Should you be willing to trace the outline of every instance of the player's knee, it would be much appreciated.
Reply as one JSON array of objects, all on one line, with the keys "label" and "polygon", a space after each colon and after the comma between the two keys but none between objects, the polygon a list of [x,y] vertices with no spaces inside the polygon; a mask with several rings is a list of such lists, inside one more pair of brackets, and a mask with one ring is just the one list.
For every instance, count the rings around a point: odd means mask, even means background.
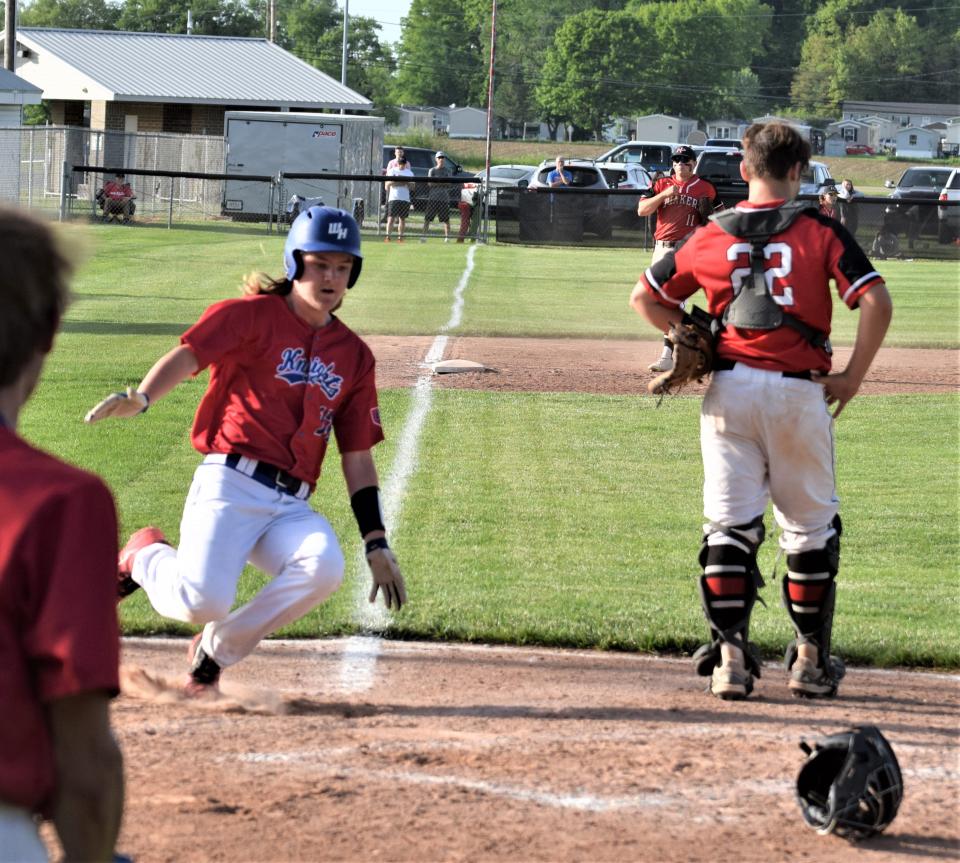
[{"label": "player's knee", "polygon": [[343,581],[345,569],[345,563],[343,555],[337,543],[329,543],[325,548],[309,553],[298,558],[295,565],[304,576],[311,594],[318,602],[329,596],[339,588]]},{"label": "player's knee", "polygon": [[233,601],[233,596],[225,596],[205,594],[193,594],[184,598],[184,605],[186,609],[186,622],[197,625],[202,625],[209,622],[222,620],[229,615]]}]

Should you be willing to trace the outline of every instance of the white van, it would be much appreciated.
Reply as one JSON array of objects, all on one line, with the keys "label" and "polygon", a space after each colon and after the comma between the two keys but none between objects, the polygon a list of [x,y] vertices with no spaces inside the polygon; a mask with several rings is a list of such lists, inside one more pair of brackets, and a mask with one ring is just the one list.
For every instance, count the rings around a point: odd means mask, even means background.
[{"label": "white van", "polygon": [[801,184],[799,194],[808,195],[818,195],[823,186],[835,186],[836,182],[831,176],[830,168],[824,163],[816,161],[810,161],[807,169],[801,176]]}]

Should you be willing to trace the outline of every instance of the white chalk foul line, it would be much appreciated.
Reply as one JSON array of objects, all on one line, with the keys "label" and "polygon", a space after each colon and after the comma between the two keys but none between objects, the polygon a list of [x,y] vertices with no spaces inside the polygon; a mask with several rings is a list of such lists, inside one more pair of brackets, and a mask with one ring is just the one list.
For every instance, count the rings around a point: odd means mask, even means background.
[{"label": "white chalk foul line", "polygon": [[[410,410],[398,440],[395,458],[390,473],[382,484],[381,499],[385,523],[389,526],[398,524],[407,485],[417,469],[420,436],[432,402],[433,390],[431,365],[442,360],[449,338],[443,334],[436,336],[422,362],[429,370],[420,375],[414,385]],[[340,684],[343,691],[364,691],[372,686],[380,642],[368,637],[348,639],[340,672]],[[381,602],[372,605],[368,600],[369,582],[364,576],[367,570],[365,555],[361,547],[356,555],[355,572],[354,619],[366,634],[377,635],[390,627],[390,615]],[[475,245],[468,250],[465,268],[455,289],[450,317],[440,332],[456,328],[462,319],[465,291],[474,267]]]}]

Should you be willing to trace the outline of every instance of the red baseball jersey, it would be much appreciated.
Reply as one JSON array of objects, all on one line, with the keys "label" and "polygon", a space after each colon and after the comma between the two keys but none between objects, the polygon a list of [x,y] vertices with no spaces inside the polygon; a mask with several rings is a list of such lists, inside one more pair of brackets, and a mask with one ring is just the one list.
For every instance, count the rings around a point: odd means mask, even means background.
[{"label": "red baseball jersey", "polygon": [[112,199],[120,199],[132,197],[133,193],[130,185],[126,183],[122,183],[112,180],[104,183],[103,190],[106,196]]},{"label": "red baseball jersey", "polygon": [[180,340],[194,352],[201,370],[210,366],[210,382],[196,413],[191,443],[200,453],[236,453],[277,466],[312,485],[318,480],[331,431],[335,432],[340,452],[368,450],[383,439],[375,382],[375,360],[368,346],[335,316],[327,326],[315,330],[290,311],[284,296],[256,295],[223,301],[210,307]]},{"label": "red baseball jersey", "polygon": [[673,186],[676,191],[656,212],[657,223],[654,233],[654,239],[669,242],[678,242],[687,236],[703,223],[699,202],[700,198],[708,198],[714,207],[719,204],[715,187],[709,182],[694,175],[686,184],[674,176],[661,178],[655,182],[653,188],[654,194],[658,194]]},{"label": "red baseball jersey", "polygon": [[55,765],[45,708],[54,700],[100,690],[112,696],[118,693],[119,633],[116,605],[117,524],[113,498],[99,478],[67,465],[27,444],[8,428],[0,427],[0,703],[4,707],[0,728],[0,803],[47,813],[55,787]]},{"label": "red baseball jersey", "polygon": [[[768,289],[782,309],[827,336],[830,332],[832,316],[831,279],[835,282],[838,296],[851,310],[857,307],[860,296],[884,282],[848,231],[839,222],[807,209],[782,233],[771,236],[764,249]],[[659,303],[674,309],[702,287],[706,295],[708,311],[718,318],[733,299],[742,279],[750,273],[750,243],[731,236],[711,221],[675,250],[645,272],[640,279]],[[824,349],[813,346],[803,335],[787,325],[773,330],[755,330],[726,327],[719,337],[718,356],[755,367],[778,371],[831,370],[830,356]],[[738,211],[760,210],[778,207],[785,202],[752,205],[745,201],[735,206]]]}]

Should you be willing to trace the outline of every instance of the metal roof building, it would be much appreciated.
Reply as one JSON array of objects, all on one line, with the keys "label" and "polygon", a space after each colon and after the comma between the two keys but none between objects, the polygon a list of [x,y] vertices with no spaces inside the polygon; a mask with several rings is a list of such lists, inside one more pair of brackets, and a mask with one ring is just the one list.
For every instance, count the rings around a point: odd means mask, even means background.
[{"label": "metal roof building", "polygon": [[146,130],[222,134],[224,109],[249,109],[324,111],[337,110],[370,111],[372,102],[266,39],[25,27],[17,30],[16,74],[43,90],[43,98],[50,103],[53,123],[126,131]]}]

